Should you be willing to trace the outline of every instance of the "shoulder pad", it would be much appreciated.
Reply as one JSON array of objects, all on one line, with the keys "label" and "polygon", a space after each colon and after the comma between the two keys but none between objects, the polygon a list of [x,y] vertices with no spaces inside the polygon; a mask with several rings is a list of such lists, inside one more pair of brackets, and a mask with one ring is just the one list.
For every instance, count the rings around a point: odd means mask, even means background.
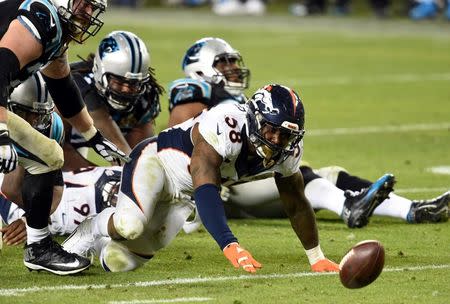
[{"label": "shoulder pad", "polygon": [[170,85],[169,90],[169,111],[171,111],[176,105],[197,102],[201,102],[208,106],[211,99],[211,93],[212,89],[210,84],[204,81],[195,80],[195,79],[184,78],[176,80]]},{"label": "shoulder pad", "polygon": [[44,55],[50,58],[58,51],[61,45],[62,31],[60,20],[55,7],[47,0],[28,0],[23,2],[18,11],[18,20],[42,43],[44,50]]}]

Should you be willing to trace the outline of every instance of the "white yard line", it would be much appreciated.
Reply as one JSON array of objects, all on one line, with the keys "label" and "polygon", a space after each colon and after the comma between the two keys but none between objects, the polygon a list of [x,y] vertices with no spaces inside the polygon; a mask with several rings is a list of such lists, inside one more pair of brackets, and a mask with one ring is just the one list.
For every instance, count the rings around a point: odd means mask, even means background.
[{"label": "white yard line", "polygon": [[[251,275],[232,276],[220,277],[204,277],[184,278],[163,280],[145,281],[123,284],[111,284],[71,285],[49,286],[24,288],[0,289],[0,296],[20,296],[29,293],[49,292],[60,291],[95,289],[127,288],[134,287],[145,287],[171,285],[183,285],[219,282],[247,280],[274,279],[299,278],[304,277],[309,277],[333,275],[338,275],[335,273],[324,273],[300,272],[299,273],[277,274],[257,275],[259,274]],[[441,269],[450,269],[450,264],[445,264],[441,265],[408,266],[397,268],[385,268],[382,272],[399,272],[407,270],[410,271],[419,271]]]},{"label": "white yard line", "polygon": [[307,130],[307,136],[318,136],[341,135],[361,134],[374,133],[392,133],[409,132],[420,131],[443,130],[450,130],[450,122],[444,122],[442,123],[434,123],[414,124],[378,126],[371,126],[351,128],[344,128],[322,129],[317,129]]},{"label": "white yard line", "polygon": [[203,302],[215,300],[213,298],[195,297],[191,297],[189,298],[183,298],[163,299],[157,299],[139,300],[119,301],[113,301],[107,302],[110,304],[148,304],[167,303],[171,303],[192,302]]}]

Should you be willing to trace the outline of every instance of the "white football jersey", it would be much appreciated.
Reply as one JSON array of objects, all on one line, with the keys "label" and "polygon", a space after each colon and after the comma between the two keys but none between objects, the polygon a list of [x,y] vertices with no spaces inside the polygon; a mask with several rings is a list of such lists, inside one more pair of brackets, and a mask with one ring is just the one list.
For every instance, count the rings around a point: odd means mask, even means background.
[{"label": "white football jersey", "polygon": [[116,167],[89,167],[80,169],[75,171],[63,172],[63,177],[65,186],[61,201],[58,207],[50,218],[51,222],[49,227],[52,234],[57,234],[62,235],[71,233],[87,216],[96,214],[102,211],[107,205],[107,194],[103,191],[110,181],[118,180],[122,171],[122,167],[114,166]]},{"label": "white football jersey", "polygon": [[158,135],[158,155],[164,167],[173,191],[176,195],[181,193],[192,194],[193,188],[192,181],[189,169],[193,147],[190,135],[193,126],[197,123],[199,124],[199,131],[204,138],[224,159],[220,169],[222,178],[228,180],[236,182],[249,180],[249,178],[269,172],[277,172],[284,176],[289,176],[299,171],[299,165],[303,150],[301,141],[296,151],[283,162],[267,169],[263,167],[261,158],[257,157],[250,158],[248,154],[248,133],[246,113],[248,107],[235,103],[223,103],[203,112],[198,116],[164,131]]}]

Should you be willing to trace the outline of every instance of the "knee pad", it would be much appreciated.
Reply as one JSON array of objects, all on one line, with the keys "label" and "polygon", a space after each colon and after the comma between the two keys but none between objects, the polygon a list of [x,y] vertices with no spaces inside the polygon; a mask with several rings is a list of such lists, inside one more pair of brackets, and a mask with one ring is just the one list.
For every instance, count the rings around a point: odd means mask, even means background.
[{"label": "knee pad", "polygon": [[131,271],[140,267],[146,263],[151,257],[146,259],[135,254],[129,251],[127,247],[120,243],[115,241],[111,241],[101,250],[99,258],[101,266],[105,271],[112,272],[124,272]]},{"label": "knee pad", "polygon": [[146,224],[146,219],[142,212],[137,208],[123,208],[115,212],[113,216],[114,224],[117,232],[124,238],[128,240],[133,240],[137,238],[143,234],[144,228]]},{"label": "knee pad", "polygon": [[327,167],[323,167],[318,169],[314,169],[314,172],[321,177],[326,179],[335,185],[336,185],[337,180],[340,172],[346,172],[348,171],[344,168],[339,166],[331,166]]}]

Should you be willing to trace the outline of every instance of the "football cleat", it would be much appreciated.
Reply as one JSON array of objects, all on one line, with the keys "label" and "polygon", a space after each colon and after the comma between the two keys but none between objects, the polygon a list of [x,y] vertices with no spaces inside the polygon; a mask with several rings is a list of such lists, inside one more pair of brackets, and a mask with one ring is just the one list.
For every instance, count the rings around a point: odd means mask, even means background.
[{"label": "football cleat", "polygon": [[369,217],[373,214],[374,209],[381,204],[384,200],[388,198],[389,193],[393,191],[393,187],[395,183],[395,177],[391,174],[385,174],[369,187],[361,190],[360,192],[355,192],[348,190],[344,192],[346,198],[342,213],[342,218],[349,228],[361,228],[367,225],[369,221]]},{"label": "football cleat", "polygon": [[407,216],[407,223],[431,223],[444,222],[448,221],[448,215],[449,209],[448,207],[450,199],[450,191],[449,191],[435,198],[428,200],[413,200],[411,206],[410,210]]},{"label": "football cleat", "polygon": [[92,223],[93,219],[96,215],[88,216],[69,236],[62,244],[63,249],[71,253],[74,253],[86,258],[93,260],[94,252],[95,252],[94,247],[96,238],[94,236],[92,232]]},{"label": "football cleat", "polygon": [[59,275],[66,275],[78,273],[88,268],[91,264],[90,260],[73,253],[69,253],[62,248],[60,244],[53,240],[50,235],[38,242],[26,245],[24,253],[24,264],[30,271],[35,270],[39,271],[44,270]]}]

